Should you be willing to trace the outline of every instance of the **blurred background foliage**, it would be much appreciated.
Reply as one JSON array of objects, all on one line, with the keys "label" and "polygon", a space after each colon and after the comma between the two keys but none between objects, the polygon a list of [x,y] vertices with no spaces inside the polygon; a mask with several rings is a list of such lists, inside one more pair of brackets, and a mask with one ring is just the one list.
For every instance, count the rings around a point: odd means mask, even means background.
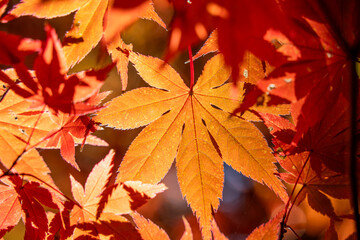
[{"label": "blurred background foliage", "polygon": [[[219,209],[214,215],[221,231],[230,239],[244,239],[255,228],[261,224],[266,222],[280,210],[282,203],[268,188],[245,177],[226,165],[225,170],[225,179],[222,202]],[[58,150],[42,150],[41,154],[51,170],[51,175],[57,185],[67,196],[71,196],[70,183],[70,174],[83,184],[94,165],[98,162],[108,153],[109,149],[115,149],[116,152],[114,174],[117,169],[128,147],[142,128],[125,131],[106,128],[94,134],[108,142],[109,147],[86,146],[80,153],[80,147],[76,147],[76,160],[82,171],[78,171],[62,160]],[[182,197],[177,180],[174,164],[162,182],[167,186],[168,190],[160,194],[140,209],[140,213],[149,218],[166,231],[172,239],[179,240],[184,230],[182,215],[190,222],[195,239],[201,239],[198,224],[189,207]],[[168,33],[154,22],[140,19],[123,33],[122,37],[125,42],[133,44],[134,51],[147,55],[163,58],[167,45]],[[31,17],[22,17],[7,23],[0,23],[0,30],[36,39],[45,39],[43,28],[45,21],[50,23],[56,30],[61,40],[70,28],[74,14],[49,20],[38,19]],[[288,224],[304,239],[322,239],[329,223],[328,219],[310,208],[305,200],[301,205],[293,208]],[[76,72],[92,68],[100,68],[109,63],[111,58],[97,45],[86,58],[72,68],[69,72]],[[189,86],[190,72],[189,64],[184,64],[188,59],[188,52],[182,52],[169,62],[184,80]],[[118,73],[113,69],[103,87],[101,91],[113,91],[105,101],[121,94],[121,83]],[[172,5],[166,0],[154,0],[156,11],[166,24],[170,23],[173,13]],[[137,74],[135,69],[129,64],[129,90],[147,85]],[[24,235],[24,227],[22,221],[12,230],[3,239],[22,239]],[[350,232],[353,224],[349,221],[343,221],[342,226],[337,226],[340,239],[346,238],[346,234]],[[206,56],[195,61],[195,80],[200,75],[204,65],[211,56]],[[332,199],[337,208],[345,214],[350,207],[347,202]],[[285,240],[296,239],[295,235],[288,231]],[[199,50],[202,44],[192,46],[193,53]],[[31,67],[31,57],[27,63]],[[19,2],[12,0],[12,4]]]}]

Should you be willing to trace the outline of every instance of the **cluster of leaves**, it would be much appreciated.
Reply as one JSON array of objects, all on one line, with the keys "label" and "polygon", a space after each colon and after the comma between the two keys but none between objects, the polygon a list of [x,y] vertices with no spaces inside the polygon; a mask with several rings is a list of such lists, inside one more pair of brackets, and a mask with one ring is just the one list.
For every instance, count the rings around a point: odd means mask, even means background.
[{"label": "cluster of leaves", "polygon": [[[0,32],[0,63],[7,68],[0,71],[1,90],[0,107],[1,196],[0,237],[13,228],[22,217],[26,228],[26,239],[128,239],[169,239],[164,231],[134,211],[167,188],[160,182],[170,168],[175,158],[179,185],[183,195],[198,219],[204,239],[226,239],[217,227],[212,214],[219,208],[224,179],[223,163],[272,189],[285,204],[284,210],[266,224],[255,230],[247,239],[282,239],[292,207],[306,199],[311,207],[332,220],[327,234],[337,240],[334,224],[346,216],[337,216],[329,198],[350,199],[353,194],[350,189],[349,170],[351,156],[355,155],[356,164],[359,115],[356,111],[357,105],[358,78],[356,74],[360,53],[360,2],[355,0],[339,1],[274,0],[208,1],[171,0],[174,9],[165,61],[138,53],[122,41],[120,33],[139,18],[151,19],[166,29],[165,24],[156,13],[150,0],[123,1],[71,0],[23,0],[15,5],[3,0],[0,6],[2,22],[8,22],[26,15],[47,19],[74,14],[72,25],[61,42],[52,26],[45,24],[46,40],[37,40]],[[39,154],[38,149],[59,148],[62,158],[79,170],[75,157],[75,145],[87,144],[105,146],[106,142],[92,135],[101,125],[121,129],[127,129],[146,126],[131,144],[121,163],[114,183],[110,183],[114,154],[113,150],[91,170],[84,187],[71,176],[72,198],[63,194],[51,179],[47,165]],[[150,86],[129,91],[105,104],[100,103],[109,93],[99,91],[111,69],[116,66],[122,80],[122,90],[126,91],[128,79],[127,69],[130,61],[144,81]],[[191,83],[189,88],[167,61],[180,51],[207,38],[212,32],[199,52],[193,58],[190,50]],[[102,69],[69,74],[69,69],[80,61],[98,44],[111,56],[113,63]],[[194,83],[193,60],[212,52],[218,53],[207,62],[199,79]],[[253,123],[260,121],[267,126],[273,138],[270,144]],[[294,186],[301,185],[300,191],[288,195],[282,180]],[[192,239],[191,229],[185,219],[185,232],[182,239]],[[36,58],[31,66],[25,64],[28,54]],[[281,173],[276,169],[275,160],[284,169]]]}]

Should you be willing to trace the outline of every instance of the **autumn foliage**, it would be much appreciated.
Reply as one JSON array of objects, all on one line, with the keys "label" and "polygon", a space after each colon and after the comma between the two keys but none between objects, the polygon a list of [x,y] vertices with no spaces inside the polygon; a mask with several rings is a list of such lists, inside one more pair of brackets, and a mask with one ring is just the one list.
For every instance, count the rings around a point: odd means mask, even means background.
[{"label": "autumn foliage", "polygon": [[[27,0],[15,1],[1,0],[0,4],[1,18],[0,43],[0,164],[0,239],[22,220],[26,239],[171,239],[164,230],[138,212],[139,208],[168,189],[162,181],[174,163],[180,190],[198,224],[191,223],[183,216],[181,226],[185,230],[177,239],[188,240],[197,238],[194,229],[199,227],[202,239],[231,239],[220,230],[215,215],[223,199],[225,165],[266,187],[276,195],[280,206],[271,219],[254,229],[245,239],[283,239],[289,230],[298,239],[301,234],[290,223],[289,217],[297,206],[305,202],[314,210],[327,218],[328,225],[321,236],[326,239],[356,239],[360,230],[358,202],[359,144],[359,122],[360,10],[360,2],[356,0],[333,1],[279,0],[210,0],[170,0],[164,5],[173,12],[170,21],[163,21],[151,0],[124,1],[120,0]],[[87,145],[107,147],[108,143],[94,134],[105,128],[126,130],[143,127],[119,162],[117,152],[112,149],[91,168],[84,184],[71,174],[68,178],[71,195],[55,182],[43,154],[45,149],[58,149],[63,160],[60,165],[68,164],[80,172],[75,147]],[[161,31],[168,32],[167,44],[162,59],[135,51],[136,46],[122,40],[122,36],[138,19],[146,19],[156,23]],[[112,69],[116,69],[123,94],[115,97],[102,89]],[[190,70],[190,80],[183,79],[170,63],[184,52],[188,54],[186,65]],[[24,19],[37,24],[41,37],[29,37],[17,23]],[[146,85],[130,90],[129,64]],[[76,69],[95,49],[98,53],[94,66]],[[200,63],[200,59],[207,59],[200,75],[196,80],[194,66]],[[345,233],[339,227],[346,220],[355,226]],[[345,202],[351,207],[338,211],[339,201]],[[61,30],[55,20],[70,23]],[[202,45],[194,56],[191,49]]]}]

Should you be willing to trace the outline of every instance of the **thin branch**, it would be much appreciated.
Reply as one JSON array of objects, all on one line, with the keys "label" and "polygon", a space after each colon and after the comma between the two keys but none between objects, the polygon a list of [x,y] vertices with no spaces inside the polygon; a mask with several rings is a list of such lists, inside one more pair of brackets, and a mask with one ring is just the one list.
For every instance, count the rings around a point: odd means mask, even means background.
[{"label": "thin branch", "polygon": [[[280,231],[278,240],[282,240],[284,237],[286,224],[288,219],[288,215],[289,215],[292,208],[292,205],[290,209],[289,208],[290,203],[295,191],[296,187],[303,172],[305,167],[307,164],[310,158],[310,154],[309,154],[300,171],[297,178],[291,193],[285,207],[285,213],[282,220],[280,224]],[[294,201],[296,201],[297,198],[299,194],[303,188],[301,188],[301,189],[295,197]],[[294,202],[293,203],[294,205]]]},{"label": "thin branch", "polygon": [[284,223],[286,224],[288,221],[288,219],[290,215],[290,213],[293,207],[294,206],[297,199],[300,194],[304,188],[304,184],[296,195],[288,211],[288,214],[287,215]]}]

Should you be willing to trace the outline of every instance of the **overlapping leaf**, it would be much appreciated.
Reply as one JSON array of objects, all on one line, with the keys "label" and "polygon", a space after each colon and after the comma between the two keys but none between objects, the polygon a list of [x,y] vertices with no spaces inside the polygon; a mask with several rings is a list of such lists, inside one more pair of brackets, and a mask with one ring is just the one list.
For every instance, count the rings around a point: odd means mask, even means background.
[{"label": "overlapping leaf", "polygon": [[291,143],[295,133],[295,126],[286,119],[268,114],[261,114],[267,126],[271,128],[271,132],[275,136],[274,140],[275,148],[278,153],[278,161],[288,173],[281,174],[282,178],[286,181],[292,184],[297,182],[303,185],[302,190],[299,194],[298,198],[299,204],[307,195],[310,206],[319,212],[330,217],[336,218],[333,207],[327,195],[337,198],[350,198],[350,185],[346,170],[349,152],[348,147],[349,132],[348,121],[349,114],[348,113],[349,107],[343,98],[339,98],[337,104],[333,106],[332,111],[328,112],[324,119],[307,131],[299,141],[295,148]]},{"label": "overlapping leaf", "polygon": [[192,91],[187,87],[175,70],[158,59],[131,53],[130,57],[135,67],[146,82],[156,88],[142,88],[131,91],[111,101],[106,109],[99,112],[96,120],[115,128],[124,129],[132,128],[149,124],[132,143],[123,160],[119,169],[118,181],[139,180],[143,182],[156,183],[162,179],[169,169],[175,156],[179,183],[183,194],[199,219],[204,237],[210,238],[210,224],[212,217],[212,209],[217,209],[222,192],[223,180],[223,160],[243,174],[269,186],[286,202],[287,195],[280,181],[274,175],[273,159],[265,140],[253,124],[239,117],[231,117],[231,113],[240,102],[230,97],[230,84],[226,83],[230,73],[223,60],[221,55],[217,55],[207,63],[201,76]]},{"label": "overlapping leaf", "polygon": [[80,142],[99,146],[107,146],[107,143],[102,140],[95,137],[89,134],[97,130],[97,127],[93,121],[87,116],[70,116],[66,114],[60,114],[57,116],[51,116],[57,124],[57,126],[54,130],[50,131],[44,139],[46,140],[46,144],[39,145],[40,147],[44,146],[47,148],[60,148],[60,152],[63,159],[69,163],[74,167],[79,170],[79,168],[75,161],[75,145]]},{"label": "overlapping leaf", "polygon": [[16,73],[27,88],[22,88],[11,80],[6,74],[1,74],[1,79],[9,85],[12,90],[23,97],[32,101],[32,107],[46,106],[56,112],[60,111],[66,113],[70,113],[80,115],[96,111],[100,107],[86,104],[85,100],[89,98],[100,89],[112,65],[98,71],[91,71],[67,76],[65,67],[64,58],[60,43],[57,37],[54,29],[47,25],[46,27],[47,33],[47,38],[43,46],[42,51],[35,61],[34,66],[36,78],[32,76],[23,64],[15,65]]},{"label": "overlapping leaf", "polygon": [[[76,144],[86,144],[106,146],[105,142],[91,135],[97,128],[88,116],[70,116],[67,114],[59,112],[58,115],[52,115],[51,112],[43,111],[37,111],[30,109],[31,103],[20,96],[16,95],[13,91],[6,88],[7,90],[2,97],[0,104],[0,114],[1,118],[0,125],[0,130],[1,134],[0,141],[1,143],[0,148],[3,152],[1,160],[6,167],[10,167],[12,164],[22,152],[34,146],[41,148],[60,148],[63,158],[74,166],[77,167],[74,157]],[[23,173],[25,169],[29,173],[34,174],[31,170],[36,168],[41,169],[44,175],[40,174],[35,175],[46,182],[51,183],[50,179],[43,179],[49,171],[42,159],[39,155],[30,157],[27,153],[15,168],[18,173]],[[101,100],[99,99],[95,101],[91,100],[100,97],[100,95],[95,95],[88,100],[90,106],[97,106]],[[11,78],[11,81],[17,77],[13,69],[7,69],[4,73]],[[31,163],[32,168],[25,167]]]},{"label": "overlapping leaf", "polygon": [[[279,46],[278,51],[287,56],[288,60],[276,69],[268,78],[258,83],[259,88],[264,92],[276,95],[292,102],[293,108],[297,115],[293,115],[297,128],[297,135],[294,141],[299,140],[306,129],[318,123],[336,102],[340,94],[348,96],[351,74],[356,69],[351,69],[354,63],[359,57],[360,34],[357,30],[349,34],[350,29],[358,29],[359,21],[354,19],[355,12],[359,11],[360,7],[358,1],[336,2],[329,2],[315,1],[311,2],[303,1],[282,1],[282,8],[290,17],[289,21],[295,20],[298,24],[293,26],[295,34],[288,32],[281,33],[272,29],[268,30],[264,38],[272,42],[277,42]],[[347,15],[348,21],[341,17]],[[307,9],[300,13],[300,9]]]}]

